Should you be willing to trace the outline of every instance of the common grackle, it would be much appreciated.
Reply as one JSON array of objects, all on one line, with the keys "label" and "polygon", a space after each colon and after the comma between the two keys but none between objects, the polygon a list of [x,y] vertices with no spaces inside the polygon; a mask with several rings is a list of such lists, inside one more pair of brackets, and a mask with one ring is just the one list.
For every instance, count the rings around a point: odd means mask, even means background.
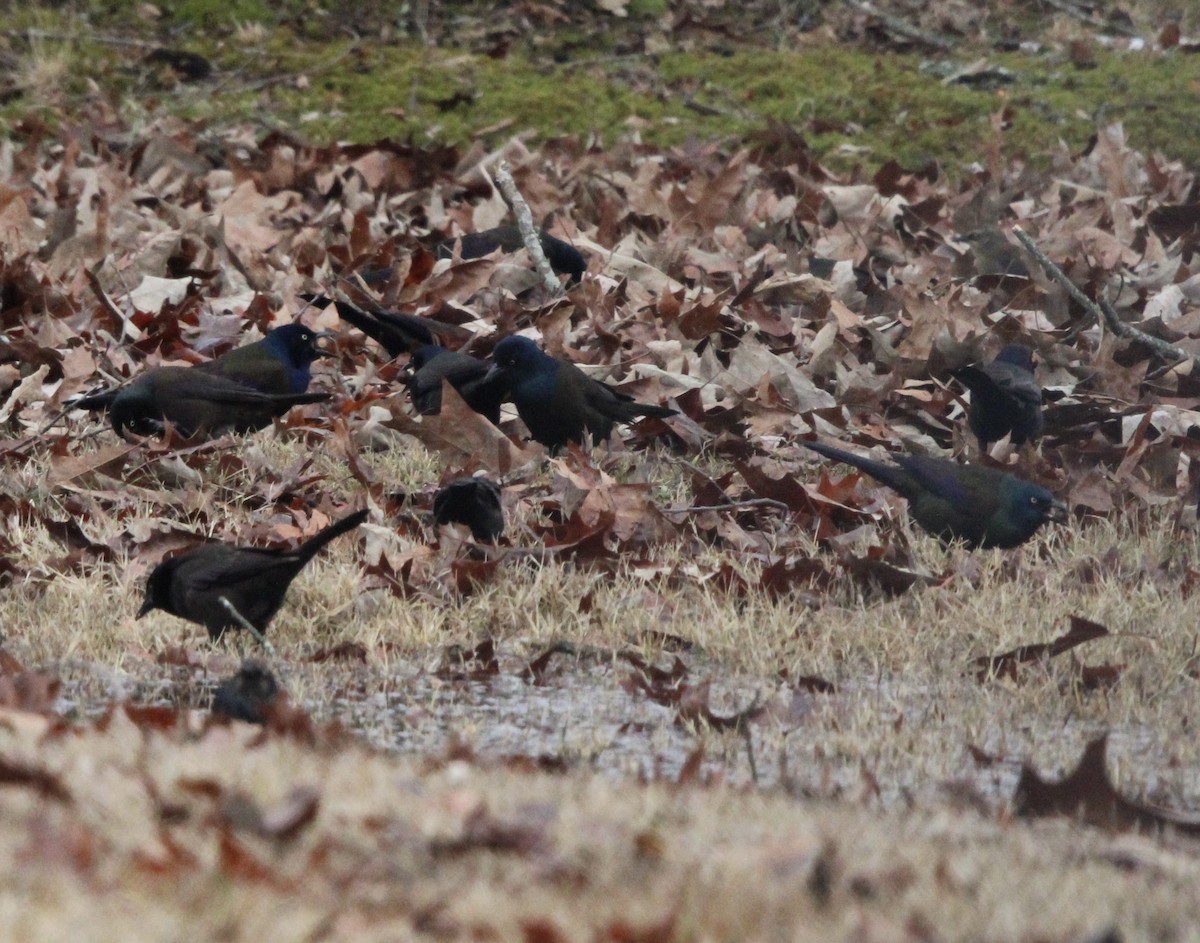
[{"label": "common grackle", "polygon": [[228,432],[249,432],[262,428],[293,406],[329,400],[330,394],[321,392],[278,394],[261,392],[223,376],[193,367],[160,367],[145,372],[118,391],[109,406],[109,416],[113,429],[121,436],[126,430],[144,436],[161,434],[167,420],[185,437],[201,436],[212,437]]},{"label": "common grackle", "polygon": [[976,276],[996,276],[1029,279],[1030,273],[1021,250],[1007,239],[1000,230],[993,228],[985,228],[960,234],[960,238],[971,247]]},{"label": "common grackle", "polygon": [[276,394],[293,394],[306,392],[311,379],[311,366],[318,357],[325,356],[329,353],[318,346],[318,339],[335,337],[332,333],[323,331],[318,332],[298,323],[290,323],[271,330],[261,340],[235,348],[195,368],[239,382],[261,392]]},{"label": "common grackle", "polygon": [[983,367],[967,366],[954,371],[953,376],[972,392],[968,415],[968,425],[978,439],[981,450],[986,450],[988,444],[1009,435],[1014,446],[1040,437],[1043,425],[1042,392],[1034,377],[1033,353],[1027,346],[1012,344],[1003,348],[992,362]]},{"label": "common grackle", "polygon": [[1065,521],[1067,509],[1046,489],[1002,471],[984,466],[960,465],[945,459],[911,455],[896,456],[897,466],[883,464],[841,449],[813,442],[801,442],[809,449],[858,469],[898,492],[909,501],[910,514],[925,531],[945,542],[961,540],[970,548],[1011,548],[1025,542],[1048,520]]},{"label": "common grackle", "polygon": [[114,429],[120,434],[126,429],[145,436],[161,432],[164,419],[177,426],[184,435],[217,435],[227,431],[245,432],[262,428],[293,405],[328,400],[328,393],[306,393],[314,360],[325,353],[316,343],[320,338],[333,336],[326,332],[315,332],[300,324],[288,324],[270,331],[263,339],[234,349],[210,361],[193,367],[158,367],[145,372],[123,387],[75,399],[70,408],[108,412]]},{"label": "common grackle", "polygon": [[[383,311],[369,312],[343,300],[335,300],[334,304],[340,318],[354,326],[381,345],[392,358],[423,346],[437,344],[437,334],[453,329],[431,319],[405,313]],[[316,307],[325,307],[331,300],[322,295],[302,296]]]},{"label": "common grackle", "polygon": [[628,422],[640,417],[662,418],[676,413],[671,407],[635,402],[632,397],[588,376],[574,364],[545,354],[530,338],[514,335],[502,339],[494,349],[492,374],[506,379],[519,415],[534,439],[554,452],[571,441],[582,443],[585,430],[596,440],[608,439],[615,422]]},{"label": "common grackle", "polygon": [[316,553],[332,540],[365,522],[368,511],[362,510],[341,519],[292,550],[234,547],[220,543],[206,544],[158,564],[148,577],[144,601],[138,613],[139,619],[155,608],[205,626],[211,638],[217,641],[227,628],[238,628],[237,623],[219,599],[225,597],[249,623],[262,633],[280,607],[291,582]]},{"label": "common grackle", "polygon": [[[511,225],[498,227],[445,240],[436,246],[437,255],[442,258],[451,258],[457,245],[463,260],[479,258],[498,250],[508,253],[524,248],[524,241],[518,226]],[[553,271],[557,274],[569,274],[571,284],[579,282],[587,267],[586,260],[580,251],[570,244],[549,234],[544,230],[538,230],[542,248]]]},{"label": "common grackle", "polygon": [[504,532],[504,519],[501,504],[501,489],[496,483],[486,478],[470,477],[453,481],[443,487],[436,493],[433,504],[434,519],[437,524],[462,523],[468,525],[475,540],[495,542]]},{"label": "common grackle", "polygon": [[472,409],[498,426],[501,404],[507,399],[508,391],[507,384],[502,376],[491,376],[489,364],[467,354],[450,351],[436,345],[424,345],[413,352],[410,362],[413,372],[405,383],[418,414],[435,415],[440,412],[443,379],[449,382]]}]

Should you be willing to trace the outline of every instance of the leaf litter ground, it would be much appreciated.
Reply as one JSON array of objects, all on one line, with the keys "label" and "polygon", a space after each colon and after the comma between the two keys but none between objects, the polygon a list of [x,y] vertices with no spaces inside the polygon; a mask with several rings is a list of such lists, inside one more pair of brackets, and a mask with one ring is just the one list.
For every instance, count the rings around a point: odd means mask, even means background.
[{"label": "leaf litter ground", "polygon": [[[520,257],[434,264],[426,239],[501,223],[506,211],[473,154],[395,145],[319,148],[169,122],[134,131],[103,111],[52,136],[30,123],[9,143],[3,270],[3,664],[5,825],[16,862],[3,880],[53,905],[2,918],[31,937],[189,924],[229,938],[393,938],[395,933],[540,937],[853,936],[860,938],[1184,938],[1196,924],[1191,811],[1200,808],[1199,756],[1189,729],[1196,698],[1195,380],[1135,345],[1119,345],[1049,281],[994,279],[955,234],[1017,221],[1085,291],[1109,294],[1121,317],[1192,352],[1190,172],[1129,150],[1115,126],[1044,176],[997,164],[960,185],[890,165],[869,179],[832,176],[782,127],[735,153],[710,144],[656,153],[629,143],[604,152],[567,140],[505,152],[537,214],[591,254],[589,276],[563,298],[543,298]],[[412,417],[392,364],[349,328],[319,385],[335,393],[332,408],[307,407],[247,439],[121,444],[104,426],[63,410],[72,396],[162,362],[196,362],[291,317],[338,331],[336,312],[307,310],[298,294],[380,264],[396,268],[383,289],[338,288],[464,327],[484,354],[498,334],[522,329],[644,399],[672,398],[681,415],[637,426],[611,447],[546,459],[506,416],[502,435],[447,394],[441,417]],[[971,451],[949,371],[1017,337],[1035,346],[1048,395],[1047,436],[1037,451],[996,447],[990,457],[1050,486],[1071,506],[1075,521],[1007,554],[945,549],[906,526],[901,502],[859,477],[815,464],[796,439],[811,432],[857,445]],[[242,641],[214,651],[198,630],[165,616],[133,621],[145,575],[164,555],[204,537],[259,544],[294,542],[365,501],[373,518],[304,571],[270,633],[290,705],[262,730],[205,719],[214,682],[237,669]],[[508,539],[485,548],[427,519],[437,483],[480,469],[504,478]],[[89,909],[114,890],[123,902],[95,924]]]}]

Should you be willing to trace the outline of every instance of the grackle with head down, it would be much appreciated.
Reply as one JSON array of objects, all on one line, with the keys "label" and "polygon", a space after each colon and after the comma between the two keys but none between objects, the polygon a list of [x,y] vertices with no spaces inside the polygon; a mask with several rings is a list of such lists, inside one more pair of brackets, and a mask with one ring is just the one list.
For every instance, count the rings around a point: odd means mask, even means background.
[{"label": "grackle with head down", "polygon": [[71,402],[71,408],[107,412],[114,429],[120,434],[127,430],[142,435],[159,434],[168,421],[186,436],[215,436],[228,431],[245,432],[260,429],[295,405],[329,400],[329,393],[307,393],[313,360],[325,354],[316,341],[332,335],[292,323],[270,331],[263,339],[237,348],[208,362],[192,367],[160,367],[148,370],[118,389],[82,397]]},{"label": "grackle with head down", "polygon": [[205,626],[212,640],[218,640],[226,629],[240,627],[219,599],[226,598],[249,623],[262,633],[281,605],[291,582],[316,553],[335,538],[357,527],[365,521],[368,511],[362,510],[341,519],[292,550],[235,547],[220,543],[207,544],[160,562],[147,578],[144,601],[138,613],[139,619],[156,608]]},{"label": "grackle with head down", "polygon": [[230,379],[193,367],[160,367],[147,371],[117,392],[108,408],[110,423],[119,436],[127,431],[143,436],[160,435],[168,421],[186,438],[197,436],[214,437],[229,432],[242,433],[254,431],[264,427],[293,406],[329,400],[331,394],[318,392],[310,393],[276,394],[261,392]]},{"label": "grackle with head down", "polygon": [[948,460],[928,456],[898,455],[895,466],[875,461],[838,448],[812,442],[802,442],[804,446],[820,454],[856,468],[896,491],[908,500],[911,515],[922,529],[946,543],[961,539],[969,548],[1010,548],[1025,543],[1046,521],[1065,521],[1067,509],[1044,488],[997,469],[976,465],[960,465]]},{"label": "grackle with head down", "polygon": [[501,404],[507,399],[508,391],[506,380],[498,375],[490,375],[490,364],[464,353],[451,351],[436,345],[424,345],[412,353],[409,366],[414,370],[405,383],[418,414],[435,415],[440,412],[443,379],[451,384],[472,410],[482,415],[495,425],[499,424]]},{"label": "grackle with head down", "polygon": [[433,504],[434,519],[437,524],[462,523],[468,526],[476,540],[493,542],[503,534],[504,526],[500,487],[493,481],[480,477],[459,478],[444,486],[436,493]]},{"label": "grackle with head down", "polygon": [[492,375],[502,377],[508,384],[511,398],[533,438],[554,452],[570,442],[583,443],[585,429],[596,440],[607,440],[615,423],[632,421],[640,417],[663,418],[677,413],[673,408],[634,401],[632,397],[590,377],[572,363],[547,355],[530,338],[514,335],[502,339],[494,349]]}]

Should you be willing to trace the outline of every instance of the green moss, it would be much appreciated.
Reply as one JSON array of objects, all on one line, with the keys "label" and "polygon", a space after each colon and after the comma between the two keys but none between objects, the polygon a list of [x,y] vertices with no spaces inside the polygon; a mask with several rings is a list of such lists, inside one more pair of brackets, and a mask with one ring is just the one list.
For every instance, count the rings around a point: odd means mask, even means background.
[{"label": "green moss", "polygon": [[[668,147],[689,137],[738,141],[773,119],[798,128],[826,163],[842,170],[858,163],[869,170],[894,157],[907,167],[938,159],[951,174],[997,145],[1004,156],[1043,160],[1061,141],[1081,149],[1097,125],[1122,120],[1134,147],[1161,151],[1200,167],[1200,145],[1190,128],[1200,82],[1200,58],[1175,52],[1097,53],[1094,68],[1081,69],[1049,54],[993,56],[991,62],[1012,72],[1015,82],[992,91],[941,81],[915,55],[879,54],[828,44],[795,51],[744,47],[631,56],[626,50],[642,46],[633,17],[654,17],[666,5],[660,0],[633,0],[629,19],[606,18],[594,35],[569,22],[510,49],[502,58],[408,41],[353,40],[336,26],[345,11],[328,0],[254,0],[238,5],[236,24],[224,0],[187,0],[166,8],[161,22],[138,20],[133,5],[84,2],[67,9],[26,6],[0,16],[0,27],[19,30],[32,26],[77,38],[56,47],[74,58],[65,91],[83,96],[92,80],[115,102],[140,100],[190,116],[226,120],[247,119],[300,131],[313,139],[337,138],[364,141],[390,135],[463,144],[484,128],[504,124],[497,138],[528,130],[539,136],[598,133],[608,143],[634,126],[649,144]],[[125,35],[140,35],[204,55],[219,68],[219,96],[210,85],[180,86],[169,96],[150,86],[131,61],[131,47],[84,41],[119,24]],[[363,17],[377,23],[404,20],[402,8],[370,3]],[[42,104],[31,94],[10,99],[2,114],[13,116]],[[1009,122],[997,141],[990,117],[1007,107]],[[449,3],[437,11],[449,24],[455,5]],[[468,37],[452,29],[447,35],[466,43]],[[199,28],[176,32],[183,21]]]},{"label": "green moss", "polygon": [[636,19],[656,19],[666,14],[669,8],[665,0],[630,0],[627,7],[629,16]]}]

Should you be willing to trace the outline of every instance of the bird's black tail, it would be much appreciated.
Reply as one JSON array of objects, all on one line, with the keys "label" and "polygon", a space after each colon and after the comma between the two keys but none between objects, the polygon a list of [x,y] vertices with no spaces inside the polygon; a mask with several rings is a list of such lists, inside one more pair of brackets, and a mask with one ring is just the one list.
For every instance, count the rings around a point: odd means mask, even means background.
[{"label": "bird's black tail", "polygon": [[[436,343],[435,328],[428,319],[401,312],[370,312],[342,300],[332,300],[340,318],[344,320],[381,345],[391,357],[414,350],[422,346]],[[316,307],[325,307],[332,301],[324,295],[301,295]]]},{"label": "bird's black tail", "polygon": [[65,405],[69,409],[74,410],[79,409],[91,411],[108,410],[120,391],[116,389],[83,396],[70,401]]},{"label": "bird's black tail", "polygon": [[631,401],[620,403],[617,409],[619,421],[631,421],[637,418],[665,418],[677,414],[677,410],[671,407]]},{"label": "bird's black tail", "polygon": [[841,449],[815,442],[803,441],[800,444],[820,454],[856,468],[904,495],[908,494],[909,475],[902,469],[869,459]]},{"label": "bird's black tail", "polygon": [[335,522],[300,546],[295,552],[305,563],[323,548],[327,544],[341,535],[361,525],[368,518],[368,511],[364,509],[353,513]]},{"label": "bird's black tail", "polygon": [[952,371],[951,375],[975,395],[984,391],[990,392],[996,390],[996,383],[983,369],[972,366],[966,366]]}]

